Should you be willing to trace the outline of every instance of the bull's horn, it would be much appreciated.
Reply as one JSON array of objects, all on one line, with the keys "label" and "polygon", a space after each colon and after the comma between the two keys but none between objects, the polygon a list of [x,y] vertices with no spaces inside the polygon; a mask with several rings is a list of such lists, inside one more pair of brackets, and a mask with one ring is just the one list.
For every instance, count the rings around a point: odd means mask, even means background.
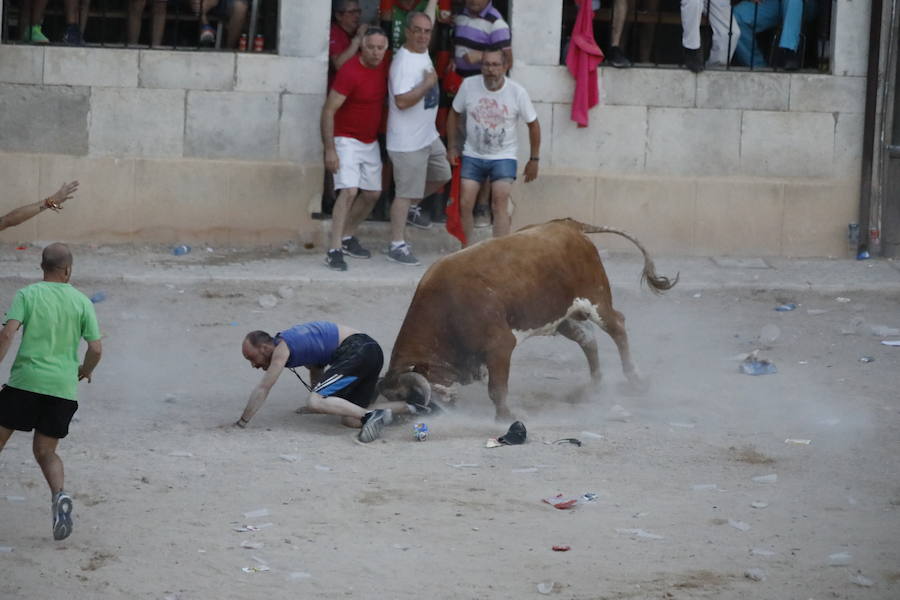
[{"label": "bull's horn", "polygon": [[405,402],[423,406],[427,406],[431,399],[431,386],[425,377],[418,373],[412,372],[408,372],[399,375],[397,379],[398,386],[402,388],[406,388],[405,398]]}]

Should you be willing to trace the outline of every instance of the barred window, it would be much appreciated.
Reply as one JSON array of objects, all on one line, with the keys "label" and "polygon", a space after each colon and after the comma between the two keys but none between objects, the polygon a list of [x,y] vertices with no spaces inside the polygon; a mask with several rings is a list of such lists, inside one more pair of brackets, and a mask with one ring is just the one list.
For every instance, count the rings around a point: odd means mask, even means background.
[{"label": "barred window", "polygon": [[3,0],[3,18],[0,33],[3,43],[44,44],[97,47],[126,47],[188,50],[200,48],[265,52],[278,52],[278,0],[50,0],[42,12],[36,0]]},{"label": "barred window", "polygon": [[[830,72],[832,17],[832,2],[828,0],[763,0],[759,3],[746,0],[696,0],[696,5],[682,13],[680,0],[595,0],[594,29],[595,39],[606,56],[603,66],[626,67],[631,65],[664,67],[683,65],[695,44],[700,43],[698,58],[706,68],[789,71],[796,70]],[[564,0],[561,52],[561,64],[565,61],[569,40],[579,10],[575,0]],[[699,23],[699,36],[689,31],[691,21]]]}]

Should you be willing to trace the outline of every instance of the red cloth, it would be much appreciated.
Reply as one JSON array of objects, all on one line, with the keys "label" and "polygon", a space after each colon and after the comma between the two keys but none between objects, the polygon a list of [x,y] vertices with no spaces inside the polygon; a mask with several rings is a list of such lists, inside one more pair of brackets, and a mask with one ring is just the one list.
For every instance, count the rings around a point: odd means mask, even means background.
[{"label": "red cloth", "polygon": [[376,141],[379,126],[382,120],[387,92],[388,63],[384,60],[375,68],[369,68],[363,65],[360,56],[355,56],[346,62],[336,74],[332,89],[346,97],[345,101],[335,114],[334,123],[334,136],[339,137],[350,137],[365,143],[371,143]]},{"label": "red cloth", "polygon": [[350,35],[336,23],[332,23],[330,31],[329,50],[328,88],[330,89],[335,77],[336,72],[332,67],[330,59],[343,53],[351,45],[352,41]]},{"label": "red cloth", "polygon": [[460,189],[461,183],[460,178],[461,164],[452,167],[452,175],[450,191],[446,211],[447,218],[445,227],[448,233],[457,238],[464,246],[467,243],[465,234],[462,227],[460,211]]},{"label": "red cloth", "polygon": [[588,110],[599,102],[599,94],[597,72],[597,67],[604,60],[604,55],[596,43],[593,32],[593,12],[591,0],[576,0],[580,5],[578,15],[572,33],[566,60],[567,67],[576,80],[576,85],[572,105],[571,118],[578,123],[579,127],[586,127],[589,121]]}]

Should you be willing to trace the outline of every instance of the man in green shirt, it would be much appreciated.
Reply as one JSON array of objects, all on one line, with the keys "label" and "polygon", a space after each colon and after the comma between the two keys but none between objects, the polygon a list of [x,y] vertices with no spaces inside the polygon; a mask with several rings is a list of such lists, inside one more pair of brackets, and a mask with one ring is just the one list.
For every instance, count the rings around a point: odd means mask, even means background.
[{"label": "man in green shirt", "polygon": [[[64,476],[63,464],[56,452],[59,439],[66,437],[71,419],[77,409],[77,384],[82,378],[91,381],[91,375],[101,356],[100,331],[93,306],[88,298],[68,283],[72,272],[72,255],[65,244],[55,243],[44,248],[42,256],[43,281],[23,288],[17,292],[0,333],[0,363],[4,359],[19,328],[23,329],[22,339],[6,385],[0,389],[0,452],[14,430],[34,431],[33,452],[51,490],[53,515],[53,536],[58,540],[67,538],[72,530],[72,498],[63,490]],[[82,338],[89,344],[83,363],[79,365],[78,350]]]}]

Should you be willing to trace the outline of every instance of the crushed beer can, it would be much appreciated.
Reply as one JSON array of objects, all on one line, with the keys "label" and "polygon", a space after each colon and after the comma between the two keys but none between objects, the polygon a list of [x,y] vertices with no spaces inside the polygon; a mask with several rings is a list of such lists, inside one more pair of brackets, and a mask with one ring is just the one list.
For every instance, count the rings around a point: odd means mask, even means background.
[{"label": "crushed beer can", "polygon": [[425,423],[417,423],[414,427],[414,436],[417,441],[424,441],[428,438],[429,430]]}]

